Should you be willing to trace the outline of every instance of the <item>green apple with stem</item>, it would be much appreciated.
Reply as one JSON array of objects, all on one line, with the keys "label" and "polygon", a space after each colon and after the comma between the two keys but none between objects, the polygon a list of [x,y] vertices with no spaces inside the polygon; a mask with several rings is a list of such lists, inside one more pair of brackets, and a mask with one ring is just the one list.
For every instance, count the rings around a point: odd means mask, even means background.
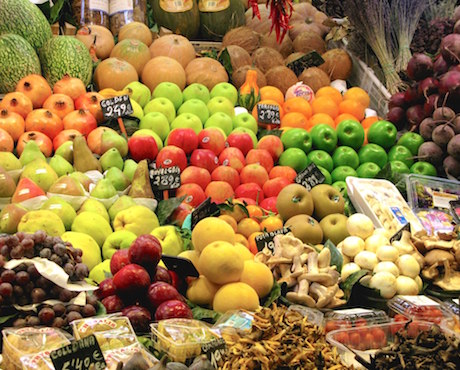
[{"label": "green apple with stem", "polygon": [[231,133],[233,129],[233,125],[232,118],[226,114],[222,112],[217,112],[210,116],[207,120],[204,125],[204,128],[214,127],[218,127],[222,129],[225,133],[227,136]]},{"label": "green apple with stem", "polygon": [[211,115],[217,112],[221,112],[225,113],[231,117],[233,118],[235,114],[234,110],[234,106],[230,100],[228,98],[224,97],[213,97],[215,98],[211,98],[207,104],[207,107],[210,115]]},{"label": "green apple with stem", "polygon": [[163,113],[159,112],[150,112],[145,115],[139,122],[139,129],[149,129],[155,132],[161,139],[163,141],[165,140],[170,131],[170,124],[167,118]]},{"label": "green apple with stem", "polygon": [[183,95],[183,100],[186,101],[192,99],[197,99],[202,100],[206,105],[210,99],[210,93],[208,89],[205,85],[198,83],[192,83],[184,89],[182,93]]},{"label": "green apple with stem", "polygon": [[150,101],[151,97],[151,93],[149,88],[145,85],[140,82],[136,81],[134,81],[125,86],[123,90],[127,90],[130,91],[130,98],[134,100],[143,108],[144,108],[146,104]]},{"label": "green apple with stem", "polygon": [[227,82],[222,82],[217,84],[211,89],[210,96],[211,98],[218,97],[225,97],[230,100],[233,104],[235,106],[238,100],[238,92],[236,88],[231,84]]},{"label": "green apple with stem", "polygon": [[250,129],[252,131],[257,135],[258,129],[258,125],[256,120],[251,114],[247,112],[243,112],[234,116],[232,120],[233,124],[233,128],[243,127],[244,128]]},{"label": "green apple with stem", "polygon": [[199,133],[203,128],[202,122],[199,117],[194,114],[190,113],[182,113],[177,116],[171,124],[171,130],[172,130],[176,128],[192,128],[198,136]]}]

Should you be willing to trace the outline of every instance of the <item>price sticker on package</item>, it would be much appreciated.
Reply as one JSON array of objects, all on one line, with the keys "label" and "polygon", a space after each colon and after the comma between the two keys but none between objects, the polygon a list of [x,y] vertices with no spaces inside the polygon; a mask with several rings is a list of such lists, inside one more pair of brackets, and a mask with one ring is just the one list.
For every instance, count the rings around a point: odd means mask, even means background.
[{"label": "price sticker on package", "polygon": [[279,107],[277,105],[267,104],[258,104],[257,107],[258,122],[264,124],[276,125],[280,125],[281,124]]},{"label": "price sticker on package", "polygon": [[103,117],[106,119],[115,119],[121,117],[128,116],[134,113],[133,107],[132,106],[128,95],[123,95],[121,96],[117,96],[109,99],[105,99],[100,102],[101,110],[102,108]]},{"label": "price sticker on package", "polygon": [[179,188],[181,184],[180,175],[181,174],[180,169],[177,165],[172,167],[166,168],[150,169],[149,174],[151,185],[153,190],[163,191],[166,190],[173,190]]},{"label": "price sticker on package", "polygon": [[284,235],[290,232],[290,228],[286,227],[270,232],[266,232],[260,235],[257,235],[255,239],[256,244],[258,251],[262,251],[265,247],[268,248],[273,254],[275,245],[274,238],[277,235]]},{"label": "price sticker on package", "polygon": [[295,179],[296,183],[301,185],[310,190],[315,186],[324,183],[325,179],[324,175],[321,171],[315,164],[316,163],[311,163],[306,169],[298,174]]}]

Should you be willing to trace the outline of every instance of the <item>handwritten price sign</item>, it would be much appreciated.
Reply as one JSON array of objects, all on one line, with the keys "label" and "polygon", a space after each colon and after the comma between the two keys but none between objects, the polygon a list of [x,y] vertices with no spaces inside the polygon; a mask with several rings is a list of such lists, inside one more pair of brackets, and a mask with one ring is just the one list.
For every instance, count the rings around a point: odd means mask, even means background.
[{"label": "handwritten price sign", "polygon": [[165,168],[151,169],[149,172],[152,188],[155,190],[163,191],[164,190],[171,190],[179,188],[181,184],[180,175],[180,169],[177,165],[169,168]]},{"label": "handwritten price sign", "polygon": [[278,125],[280,125],[280,113],[279,108],[277,105],[265,104],[258,104],[257,106],[258,122],[265,124]]},{"label": "handwritten price sign", "polygon": [[113,98],[107,99],[102,100],[100,103],[102,110],[103,115],[105,119],[109,119],[122,117],[131,115],[134,111],[132,106],[128,95],[118,96]]}]

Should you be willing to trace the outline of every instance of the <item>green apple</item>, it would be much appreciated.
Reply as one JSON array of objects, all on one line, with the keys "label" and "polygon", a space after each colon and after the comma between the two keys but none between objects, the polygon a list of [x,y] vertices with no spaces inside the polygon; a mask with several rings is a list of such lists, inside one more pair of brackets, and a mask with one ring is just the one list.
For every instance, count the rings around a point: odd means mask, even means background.
[{"label": "green apple", "polygon": [[414,163],[413,156],[411,152],[407,147],[400,145],[395,145],[389,150],[388,154],[388,158],[391,162],[396,160],[401,161],[407,165],[409,167],[413,165]]},{"label": "green apple", "polygon": [[397,145],[401,145],[404,146],[410,150],[413,156],[417,156],[418,154],[419,147],[424,143],[424,141],[423,137],[419,134],[412,132],[405,132],[400,138],[397,143]]},{"label": "green apple", "polygon": [[217,112],[210,116],[207,120],[204,125],[204,128],[215,127],[221,128],[225,133],[227,137],[233,130],[233,125],[232,118],[226,114],[222,112]]},{"label": "green apple", "polygon": [[392,123],[384,120],[380,120],[372,124],[369,128],[367,134],[368,142],[371,143],[377,144],[381,146],[386,149],[390,148],[395,144],[397,134],[397,130],[396,126]]},{"label": "green apple", "polygon": [[377,164],[381,169],[385,166],[388,160],[387,154],[384,148],[379,145],[370,143],[364,146],[360,149],[358,154],[359,156],[360,163],[364,163],[371,162]]},{"label": "green apple", "polygon": [[202,122],[199,117],[194,114],[190,113],[182,113],[177,116],[171,124],[171,130],[175,129],[176,128],[192,128],[198,136],[199,133],[203,128]]},{"label": "green apple", "polygon": [[161,139],[163,141],[165,140],[170,131],[170,126],[169,122],[167,118],[163,113],[159,112],[150,112],[143,117],[140,121],[139,125],[139,129],[149,129],[155,132]]},{"label": "green apple", "polygon": [[316,149],[323,150],[329,153],[333,152],[335,150],[338,141],[336,132],[333,128],[326,124],[318,124],[311,129],[310,134],[313,141],[313,145]]},{"label": "green apple", "polygon": [[254,149],[257,145],[258,141],[257,137],[253,132],[252,130],[242,127],[238,127],[231,131],[234,132],[243,132],[249,134],[249,137],[250,135],[252,139],[254,144]]},{"label": "green apple", "polygon": [[312,147],[312,140],[310,135],[307,130],[300,128],[292,128],[284,133],[281,137],[281,140],[285,149],[290,148],[298,148],[303,150],[307,154],[311,151]]},{"label": "green apple", "polygon": [[243,112],[234,116],[232,120],[233,124],[233,128],[242,127],[249,129],[254,132],[257,136],[258,129],[258,125],[256,120],[251,114],[247,112]]},{"label": "green apple", "polygon": [[345,181],[346,177],[351,176],[357,177],[357,173],[356,172],[352,167],[348,166],[339,166],[334,169],[331,174],[333,183],[339,181]]},{"label": "green apple", "polygon": [[92,280],[98,284],[100,283],[107,278],[111,276],[110,261],[110,259],[105,259],[104,261],[100,263],[95,266],[90,270],[88,278]]},{"label": "green apple", "polygon": [[436,169],[431,163],[427,162],[420,161],[413,164],[410,168],[410,173],[428,176],[437,176],[437,171]]},{"label": "green apple", "polygon": [[176,256],[183,251],[183,243],[182,239],[175,226],[170,225],[162,226],[155,229],[150,233],[154,236],[161,242],[162,249],[162,253],[168,255]]},{"label": "green apple", "polygon": [[332,184],[332,179],[331,175],[329,171],[323,167],[319,166],[317,166],[318,168],[322,173],[325,177],[325,179],[323,183],[330,185]]},{"label": "green apple", "polygon": [[183,91],[183,100],[186,101],[192,99],[198,99],[202,100],[206,105],[210,99],[210,94],[208,89],[205,85],[198,83],[192,83],[192,84],[186,87]]},{"label": "green apple", "polygon": [[357,151],[363,144],[365,136],[365,132],[364,129],[360,123],[354,120],[348,120],[341,121],[336,128],[339,145],[351,147]]},{"label": "green apple", "polygon": [[225,113],[231,117],[235,117],[234,106],[230,100],[224,97],[213,97],[215,98],[211,98],[207,104],[207,107],[210,115],[211,115],[217,112],[221,112]]},{"label": "green apple", "polygon": [[211,98],[218,97],[225,97],[230,100],[233,104],[235,106],[238,100],[238,92],[236,88],[231,84],[227,82],[222,82],[217,84],[211,89],[210,96]]},{"label": "green apple", "polygon": [[168,120],[169,124],[173,121],[176,116],[176,110],[173,104],[170,100],[166,98],[161,97],[159,98],[155,98],[148,102],[144,109],[144,114],[147,114],[151,112],[159,112],[164,114]]},{"label": "green apple", "polygon": [[187,113],[191,113],[199,117],[203,125],[206,122],[210,115],[207,108],[206,104],[202,101],[198,99],[191,99],[186,101],[180,106],[180,107],[177,112],[179,114]]},{"label": "green apple", "polygon": [[110,259],[117,250],[129,248],[133,242],[137,237],[137,235],[129,231],[125,230],[119,230],[121,231],[116,231],[107,237],[102,247],[102,254],[104,259]]},{"label": "green apple", "polygon": [[381,170],[381,168],[376,164],[372,162],[367,162],[362,164],[356,169],[356,170],[358,177],[363,178],[375,178],[377,175]]},{"label": "green apple", "polygon": [[325,168],[328,172],[332,172],[332,171],[334,167],[332,158],[330,154],[323,150],[314,150],[309,153],[308,152],[308,157],[309,161],[314,163],[318,166]]},{"label": "green apple", "polygon": [[284,166],[288,166],[294,169],[298,173],[302,171],[307,167],[310,162],[305,152],[298,148],[287,148],[281,155],[279,159],[279,165]]},{"label": "green apple", "polygon": [[359,157],[355,150],[348,146],[339,146],[334,152],[332,156],[334,167],[345,166],[349,166],[356,170],[359,165]]},{"label": "green apple", "polygon": [[337,181],[332,184],[332,186],[335,188],[340,191],[340,192],[344,198],[347,197],[348,197],[347,190],[347,185],[345,181]]},{"label": "green apple", "polygon": [[139,119],[139,120],[144,116],[144,112],[143,109],[140,104],[138,104],[135,100],[131,98],[130,101],[131,105],[133,109],[133,113],[129,115],[131,116],[129,117],[134,117]]},{"label": "green apple", "polygon": [[153,98],[157,98],[162,97],[169,99],[173,104],[176,110],[180,107],[183,102],[183,98],[181,89],[175,83],[169,82],[162,82],[156,86],[152,94]]},{"label": "green apple", "polygon": [[140,129],[136,131],[132,134],[132,137],[141,136],[150,136],[154,138],[158,147],[158,150],[161,150],[163,147],[163,142],[160,137],[157,133],[150,129],[145,129],[147,128],[143,129]]},{"label": "green apple", "polygon": [[60,217],[64,225],[66,230],[70,230],[72,224],[74,220],[77,215],[73,207],[59,196],[52,196],[42,205],[41,209],[51,211]]},{"label": "green apple", "polygon": [[146,104],[150,101],[151,97],[151,93],[149,88],[145,85],[140,82],[136,81],[134,81],[125,86],[123,90],[127,90],[131,91],[130,98],[134,100],[143,108],[144,108]]},{"label": "green apple", "polygon": [[410,173],[410,169],[409,168],[405,163],[401,161],[395,160],[396,161],[391,161],[389,162],[391,169],[391,171],[395,173],[408,174]]}]

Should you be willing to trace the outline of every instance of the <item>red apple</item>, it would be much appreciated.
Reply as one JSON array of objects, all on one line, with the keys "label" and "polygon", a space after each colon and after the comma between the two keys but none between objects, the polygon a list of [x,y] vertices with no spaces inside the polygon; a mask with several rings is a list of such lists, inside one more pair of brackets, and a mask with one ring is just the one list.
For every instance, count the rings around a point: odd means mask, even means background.
[{"label": "red apple", "polygon": [[112,275],[114,275],[125,266],[130,264],[131,262],[130,263],[128,252],[129,254],[129,249],[121,249],[117,251],[112,255],[110,263],[110,267]]},{"label": "red apple", "polygon": [[228,183],[232,186],[233,189],[236,189],[237,186],[240,185],[240,177],[238,171],[231,167],[227,166],[219,166],[213,171],[211,175],[211,179],[214,181],[224,181]]},{"label": "red apple", "polygon": [[206,196],[203,190],[199,185],[195,184],[182,184],[176,191],[176,197],[180,197],[185,196],[184,202],[191,205],[192,207],[196,207],[202,203],[206,198]]},{"label": "red apple", "polygon": [[73,141],[77,136],[81,136],[82,134],[78,131],[74,129],[67,129],[69,130],[64,130],[60,132],[55,136],[53,140],[53,144],[54,150],[57,150],[64,142],[69,141]]},{"label": "red apple", "polygon": [[121,298],[116,295],[112,295],[102,299],[103,300],[101,302],[104,306],[108,314],[119,312],[123,309],[124,305],[122,300],[121,299]]},{"label": "red apple", "polygon": [[273,159],[271,155],[267,150],[263,149],[252,149],[247,153],[246,158],[246,163],[249,164],[259,164],[265,168],[268,174],[273,167],[274,165]]},{"label": "red apple", "polygon": [[278,136],[272,135],[267,135],[263,137],[258,141],[257,145],[257,149],[264,149],[266,150],[270,153],[272,157],[274,162],[278,162],[277,161],[283,152],[284,151],[284,147],[281,140]]},{"label": "red apple", "polygon": [[256,183],[247,183],[239,185],[235,191],[235,196],[238,198],[249,198],[254,200],[259,203],[264,199],[264,196],[262,188]]},{"label": "red apple", "polygon": [[161,258],[162,250],[161,244],[159,240],[154,236],[149,234],[145,234],[137,237],[131,245],[129,249],[129,259],[131,263],[139,265],[143,267],[149,271],[154,271],[158,264]]},{"label": "red apple", "polygon": [[113,282],[113,278],[108,278],[99,283],[99,288],[94,293],[99,300],[100,300],[107,297],[111,295],[115,295],[116,290],[114,285]]},{"label": "red apple", "polygon": [[168,145],[163,147],[158,154],[156,161],[157,168],[167,168],[175,166],[178,166],[182,172],[187,166],[187,158],[184,150],[178,147],[172,145]]},{"label": "red apple", "polygon": [[265,196],[268,197],[277,197],[278,193],[285,187],[291,183],[292,182],[287,179],[282,177],[278,177],[278,178],[271,179],[267,181],[263,184],[263,191]]},{"label": "red apple", "polygon": [[161,266],[157,266],[155,272],[155,274],[152,280],[152,282],[157,282],[162,281],[171,284],[172,280],[168,270],[165,268]]},{"label": "red apple", "polygon": [[170,300],[161,304],[157,309],[155,313],[155,320],[161,320],[173,318],[186,318],[191,319],[193,318],[193,314],[191,310],[188,305],[183,302],[179,300]]},{"label": "red apple", "polygon": [[130,264],[125,266],[114,275],[113,280],[118,295],[129,296],[137,296],[144,293],[147,289],[151,282],[150,277],[148,273],[143,267],[136,264]]},{"label": "red apple", "polygon": [[297,175],[296,171],[291,167],[287,166],[275,166],[270,170],[269,174],[269,178],[271,179],[279,177],[283,177],[291,181],[293,183]]},{"label": "red apple", "polygon": [[245,156],[250,150],[254,149],[254,143],[250,135],[246,133],[242,132],[232,132],[227,138],[227,142],[229,147],[235,147],[241,150],[241,151]]},{"label": "red apple", "polygon": [[224,149],[219,156],[219,164],[231,167],[235,169],[236,169],[239,173],[242,169],[246,164],[245,158],[242,152],[238,148],[230,147]]},{"label": "red apple", "polygon": [[171,131],[168,135],[166,145],[173,145],[182,149],[183,149],[186,154],[190,154],[194,150],[198,148],[198,137],[194,130],[190,128],[176,128]]},{"label": "red apple", "polygon": [[128,317],[133,328],[137,332],[148,332],[149,328],[149,325],[151,321],[151,315],[150,311],[145,308],[146,307],[136,305],[132,305],[127,307],[122,310],[122,315]]},{"label": "red apple", "polygon": [[215,128],[206,128],[201,131],[198,136],[198,144],[199,148],[212,150],[218,156],[225,148],[225,137],[223,133],[219,129]]},{"label": "red apple", "polygon": [[147,295],[152,308],[155,309],[159,306],[164,302],[174,299],[179,300],[183,300],[183,298],[177,290],[177,289],[170,284],[161,281],[153,283],[149,286]]},{"label": "red apple", "polygon": [[136,136],[129,138],[128,143],[129,152],[132,159],[138,162],[144,159],[148,159],[153,161],[158,155],[158,147],[156,142],[154,138],[150,136]]},{"label": "red apple", "polygon": [[207,169],[210,173],[218,166],[219,160],[215,153],[211,150],[207,149],[197,149],[192,152],[190,159],[190,164],[194,166],[201,167]]},{"label": "red apple", "polygon": [[274,213],[278,213],[276,206],[277,197],[268,197],[270,198],[266,198],[261,202],[259,203],[260,207],[267,211],[273,212]]},{"label": "red apple", "polygon": [[228,198],[233,198],[234,194],[234,191],[232,187],[229,183],[222,181],[211,181],[208,185],[205,190],[205,194],[207,197],[211,197],[211,201],[217,203],[221,203],[225,202]]},{"label": "red apple", "polygon": [[197,184],[204,190],[211,180],[211,176],[208,170],[204,168],[199,167],[195,166],[188,166],[185,170],[181,172],[181,184],[193,183]]},{"label": "red apple", "polygon": [[240,179],[242,184],[249,183],[256,183],[262,188],[265,182],[269,180],[268,174],[265,168],[259,164],[247,164],[242,170],[240,174]]},{"label": "red apple", "polygon": [[176,224],[180,227],[182,227],[182,225],[186,217],[192,212],[193,208],[193,207],[188,204],[182,202],[176,209],[173,213],[171,217],[171,221],[175,224]]}]

